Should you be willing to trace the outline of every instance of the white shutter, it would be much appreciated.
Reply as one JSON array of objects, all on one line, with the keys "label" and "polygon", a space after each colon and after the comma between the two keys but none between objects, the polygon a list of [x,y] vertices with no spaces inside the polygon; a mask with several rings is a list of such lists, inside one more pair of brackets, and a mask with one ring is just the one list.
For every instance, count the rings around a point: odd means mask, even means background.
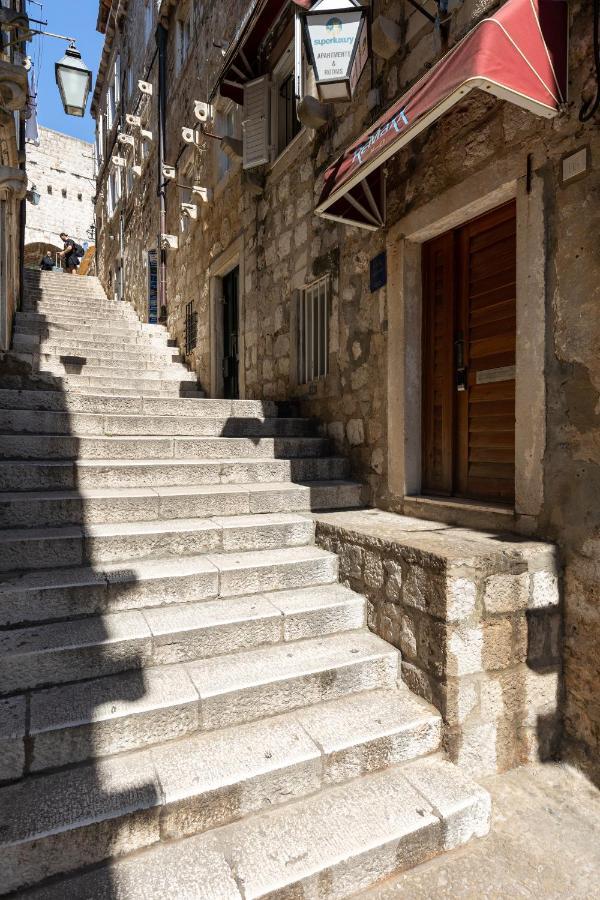
[{"label": "white shutter", "polygon": [[243,126],[243,169],[249,169],[270,161],[270,81],[268,76],[263,76],[247,83],[244,88]]},{"label": "white shutter", "polygon": [[117,108],[121,99],[121,61],[120,56],[118,53],[115,60],[114,71],[115,101]]}]

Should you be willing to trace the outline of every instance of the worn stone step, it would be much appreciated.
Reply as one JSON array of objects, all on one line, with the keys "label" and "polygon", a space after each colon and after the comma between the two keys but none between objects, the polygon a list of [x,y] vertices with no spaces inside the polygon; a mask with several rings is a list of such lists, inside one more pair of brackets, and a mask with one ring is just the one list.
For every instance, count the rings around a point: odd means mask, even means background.
[{"label": "worn stone step", "polygon": [[375,687],[393,687],[396,683],[399,658],[396,649],[366,630],[354,633],[352,640],[344,633],[297,643],[261,648],[189,663],[188,672],[200,696],[204,726],[216,729],[261,718],[266,710],[273,714]]},{"label": "worn stone step", "polygon": [[59,527],[66,525],[102,524],[123,521],[134,522],[154,520],[203,518],[218,515],[240,515],[254,513],[293,512],[355,508],[361,506],[361,484],[347,481],[302,484],[290,482],[248,485],[203,485],[183,487],[110,488],[82,489],[75,491],[24,492],[0,493],[0,529],[44,527]]},{"label": "worn stone step", "polygon": [[[49,685],[61,685],[148,667],[208,659],[263,645],[274,645],[361,628],[364,623],[364,599],[348,591],[343,594],[325,592],[316,597],[309,592],[277,595],[266,593],[126,612],[0,632],[0,682],[2,693],[9,694]],[[76,695],[86,695],[84,686]],[[306,665],[305,653],[300,654]]]},{"label": "worn stone step", "polygon": [[15,322],[31,326],[32,331],[36,325],[65,327],[84,328],[98,328],[110,332],[110,328],[133,327],[145,333],[167,333],[166,327],[161,324],[150,324],[142,322],[137,316],[122,315],[125,311],[125,307],[118,307],[109,315],[101,315],[104,310],[91,310],[87,309],[78,311],[74,308],[69,312],[62,312],[56,309],[49,317],[39,312],[23,311],[17,311],[15,315]]},{"label": "worn stone step", "polygon": [[314,538],[314,524],[312,518],[306,515],[286,513],[214,517],[204,519],[180,519],[102,524],[78,527],[14,529],[0,531],[0,572],[15,572],[20,570],[97,564],[172,556],[192,556],[213,552],[229,552],[277,548],[285,546],[303,546]]},{"label": "worn stone step", "polygon": [[166,381],[189,382],[197,383],[197,375],[191,372],[181,363],[167,363],[157,364],[150,368],[138,367],[129,362],[124,365],[118,363],[106,365],[99,365],[75,363],[56,364],[52,363],[45,364],[41,359],[39,364],[33,366],[34,372],[41,371],[63,378],[105,379],[109,382],[114,384],[144,382],[148,381],[157,383]]},{"label": "worn stone step", "polygon": [[40,326],[33,329],[22,324],[15,326],[15,335],[22,335],[18,339],[19,345],[31,347],[46,346],[80,346],[96,347],[103,350],[118,349],[131,345],[139,345],[147,347],[159,346],[164,347],[169,344],[169,337],[165,332],[147,333],[136,327],[122,328],[111,330],[108,324],[104,330],[83,328],[63,328],[54,325]]},{"label": "worn stone step", "polygon": [[137,560],[104,565],[95,568],[87,567],[31,571],[17,576],[0,576],[0,626],[16,627],[87,616],[96,616],[137,609],[159,607],[198,601],[283,590],[313,589],[336,582],[338,571],[338,557],[311,545],[239,554],[226,554],[165,559]]},{"label": "worn stone step", "polygon": [[107,319],[116,323],[131,323],[136,324],[140,322],[135,314],[124,307],[111,309],[108,305],[84,304],[77,306],[53,304],[44,308],[27,306],[18,313],[19,321],[36,323],[41,322],[64,325],[79,324],[92,325]]},{"label": "worn stone step", "polygon": [[[30,751],[30,773],[150,747],[203,731],[201,702],[183,664],[129,673],[33,693],[31,699],[31,719],[28,727],[23,726],[19,741],[14,741],[13,754],[19,751],[26,738]],[[336,758],[330,757],[330,764],[350,777],[381,766],[437,751],[440,745],[441,721],[438,713],[402,686],[398,688],[351,694],[316,706],[302,707],[283,716],[296,717],[306,725],[318,718],[329,727],[328,734],[322,733],[329,754],[336,753]],[[363,741],[357,750],[356,739]]]},{"label": "worn stone step", "polygon": [[160,380],[146,379],[142,376],[135,379],[110,376],[60,375],[62,385],[67,389],[80,389],[94,393],[101,391],[112,394],[123,392],[132,395],[167,396],[185,396],[198,387],[195,377],[160,378]]},{"label": "worn stone step", "polygon": [[[172,642],[159,632],[156,641],[163,640],[155,649],[154,667],[33,691],[29,698],[29,718],[25,716],[23,695],[2,701],[15,709],[22,698],[22,714],[14,719],[12,740],[4,744],[7,754],[0,763],[0,780],[18,779],[26,772],[22,763],[17,775],[3,763],[23,757],[24,741],[28,747],[27,773],[62,767],[88,760],[144,748],[208,729],[203,723],[201,701],[186,669],[185,658],[201,654],[207,638],[216,643],[244,646],[244,642],[267,643],[272,636],[267,626],[276,624],[274,619],[269,620],[267,601],[280,611],[280,628],[290,642],[320,632],[321,637],[359,629],[364,621],[363,599],[338,585],[332,585],[317,592],[307,591],[260,595],[231,603],[220,601],[222,622],[213,621],[211,630],[205,625],[212,603],[186,608],[187,616],[183,623],[173,619]],[[440,717],[422,701],[413,698],[406,688],[394,692],[396,721],[409,722],[412,737],[418,741],[422,752],[437,750],[440,738]],[[363,695],[350,694],[346,705],[363,709],[361,719],[381,723],[381,709],[372,697],[368,702]],[[245,610],[246,617],[238,620],[244,631],[234,634],[236,608]],[[162,659],[175,654],[175,647],[183,662],[162,664]],[[340,737],[344,727],[334,720],[331,724]],[[254,619],[248,618],[254,607]],[[200,620],[198,610],[204,614]]]},{"label": "worn stone step", "polygon": [[112,339],[117,336],[134,338],[148,334],[140,323],[130,322],[122,319],[117,322],[99,321],[95,324],[89,324],[73,321],[69,322],[47,321],[41,318],[35,321],[25,318],[22,314],[16,313],[14,329],[16,333],[23,333],[33,335],[41,335],[48,337],[61,335],[62,337],[74,335],[92,337],[97,340],[102,339],[108,343],[112,343]]},{"label": "worn stone step", "polygon": [[129,350],[144,349],[156,350],[174,346],[165,334],[151,335],[140,334],[124,335],[118,334],[109,339],[97,339],[81,333],[73,333],[60,330],[49,337],[38,334],[22,333],[15,333],[13,341],[13,346],[16,351],[25,352],[35,350],[51,350],[59,352],[85,351],[91,354],[95,351],[106,352],[125,352]]},{"label": "worn stone step", "polygon": [[325,455],[329,447],[328,439],[317,437],[249,438],[216,437],[212,438],[174,437],[115,437],[111,436],[81,437],[45,435],[18,435],[0,434],[0,459],[141,459],[233,459],[286,459],[302,457],[319,457]]},{"label": "worn stone step", "polygon": [[[154,845],[160,840],[202,833],[242,820],[244,829],[252,825],[251,814],[284,804],[279,812],[288,815],[299,807],[288,804],[293,799],[330,797],[323,807],[331,809],[331,786],[345,781],[344,757],[359,757],[367,744],[374,744],[382,727],[376,723],[372,737],[363,726],[361,736],[351,733],[346,747],[330,733],[328,709],[304,721],[302,715],[284,716],[225,732],[184,738],[177,743],[36,778],[2,789],[4,817],[1,851],[5,865],[4,893],[22,888],[48,877]],[[449,766],[435,759],[405,763],[379,775],[387,781],[377,794],[380,803],[373,812],[368,825],[374,826],[384,801],[392,802],[383,817],[386,827],[397,804],[401,804],[405,829],[407,799],[414,813],[409,822],[427,833],[434,829],[438,847],[446,830],[445,845],[456,845],[465,834],[485,833],[489,817],[488,797]],[[368,774],[347,784],[361,794],[371,779]],[[231,835],[231,830],[205,836],[211,844]],[[377,766],[377,752],[369,762],[365,752],[365,774]],[[446,785],[446,803],[438,786]],[[450,821],[442,824],[444,806]],[[394,777],[402,782],[393,792]],[[423,771],[423,765],[438,767]]]},{"label": "worn stone step", "polygon": [[81,436],[96,435],[194,436],[261,437],[293,436],[300,437],[314,435],[317,429],[317,424],[314,419],[291,418],[273,418],[261,419],[250,417],[240,417],[214,418],[206,416],[181,418],[174,416],[156,416],[149,413],[134,415],[123,413],[111,413],[107,414],[18,410],[4,410],[0,408],[0,433],[21,433]]},{"label": "worn stone step", "polygon": [[316,457],[281,459],[224,458],[208,460],[179,458],[167,461],[163,459],[47,460],[3,459],[0,469],[0,491],[71,490],[104,488],[121,488],[204,485],[211,484],[282,483],[288,481],[304,483],[343,480],[349,475],[349,463],[345,457]]},{"label": "worn stone step", "polygon": [[360,895],[371,885],[487,834],[490,821],[490,796],[451,765],[433,757],[396,766],[386,771],[366,775],[363,779],[331,787],[271,811],[260,812],[211,834],[189,837],[178,842],[160,843],[135,855],[21,894],[25,900],[110,900],[134,897],[144,900],[162,900],[177,883],[187,900],[253,900],[294,897],[326,898],[334,900]]},{"label": "worn stone step", "polygon": [[37,410],[95,413],[117,413],[134,415],[145,414],[157,416],[191,417],[204,416],[223,419],[247,417],[260,419],[277,417],[277,407],[275,403],[268,401],[179,398],[159,399],[151,397],[126,398],[120,395],[106,396],[82,395],[78,393],[55,390],[50,391],[4,390],[0,389],[0,409]]},{"label": "worn stone step", "polygon": [[48,370],[60,368],[73,368],[78,365],[83,368],[92,367],[134,368],[138,371],[154,370],[175,364],[182,365],[182,357],[172,348],[166,348],[162,351],[148,350],[140,345],[139,349],[132,348],[124,352],[106,352],[96,351],[92,354],[82,353],[76,351],[69,353],[63,352],[42,352],[33,360],[38,367]]}]

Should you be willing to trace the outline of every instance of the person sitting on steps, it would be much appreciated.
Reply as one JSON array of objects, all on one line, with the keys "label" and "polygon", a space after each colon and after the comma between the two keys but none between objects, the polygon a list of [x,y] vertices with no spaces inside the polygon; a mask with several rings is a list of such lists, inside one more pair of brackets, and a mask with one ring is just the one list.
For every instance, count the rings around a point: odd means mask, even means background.
[{"label": "person sitting on steps", "polygon": [[76,270],[80,263],[80,258],[84,253],[83,249],[76,242],[63,232],[60,237],[64,244],[64,250],[58,254],[64,262],[64,267],[67,274],[76,274]]},{"label": "person sitting on steps", "polygon": [[51,249],[47,249],[45,254],[40,263],[40,269],[43,271],[53,271],[55,267],[55,261]]}]

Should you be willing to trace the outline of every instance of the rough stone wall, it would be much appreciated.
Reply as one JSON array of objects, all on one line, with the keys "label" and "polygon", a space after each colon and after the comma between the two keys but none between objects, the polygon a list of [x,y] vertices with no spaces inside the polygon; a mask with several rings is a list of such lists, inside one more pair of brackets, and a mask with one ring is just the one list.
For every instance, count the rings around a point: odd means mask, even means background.
[{"label": "rough stone wall", "polygon": [[44,127],[39,128],[39,147],[29,142],[26,146],[26,163],[30,190],[34,185],[41,196],[37,206],[27,202],[25,244],[45,244],[62,249],[62,243],[59,236],[62,231],[68,231],[80,244],[91,240],[94,220],[93,198],[96,188],[94,173],[94,149],[92,144]]},{"label": "rough stone wall", "polygon": [[[121,59],[121,110],[105,140],[105,153],[97,177],[97,260],[98,274],[107,292],[112,295],[115,290],[117,266],[122,263],[124,299],[131,303],[144,321],[148,317],[148,284],[147,251],[158,248],[158,236],[160,231],[157,192],[156,140],[157,136],[157,79],[156,46],[153,30],[146,42],[144,0],[129,0],[119,27],[113,31],[107,45],[106,71],[110,75],[117,53]],[[122,171],[122,190],[120,202],[109,217],[107,203],[110,160],[113,155],[125,156],[128,166],[141,165],[142,176],[135,175],[128,186],[126,173]],[[152,132],[153,138],[148,143],[148,156],[142,160],[140,131],[125,125],[125,113],[140,115],[143,120],[143,127]],[[115,142],[118,128],[135,136],[135,147],[131,149]],[[101,83],[96,110],[106,110],[108,83],[107,79]],[[142,98],[137,86],[139,79],[153,83],[154,91],[152,98]]]},{"label": "rough stone wall", "polygon": [[[369,261],[385,246],[385,234],[364,232],[315,218],[313,211],[326,166],[444,51],[440,36],[421,15],[399,0],[380,0],[377,11],[400,22],[405,36],[403,50],[389,61],[369,60],[352,105],[336,110],[336,120],[316,133],[308,132],[275,164],[256,173],[263,186],[258,193],[238,167],[218,189],[184,233],[180,231],[180,190],[173,182],[168,186],[167,231],[179,235],[180,248],[167,254],[168,325],[183,349],[185,304],[193,300],[198,316],[197,346],[189,358],[205,388],[209,388],[211,368],[209,268],[240,237],[243,268],[243,380],[245,396],[297,402],[300,413],[321,417],[337,451],[350,456],[354,475],[369,485],[373,503],[402,513],[404,501],[388,489],[387,448],[388,311],[394,300],[387,288],[369,293]],[[562,116],[550,122],[489,96],[476,93],[395,155],[388,165],[388,224],[392,224],[476,173],[511,160],[525,174],[530,155],[533,177],[543,184],[546,233],[546,299],[547,443],[544,459],[544,507],[532,531],[558,543],[566,565],[564,582],[566,734],[573,751],[588,759],[600,758],[600,721],[598,643],[600,636],[598,470],[599,462],[597,407],[600,388],[598,324],[599,252],[596,239],[600,182],[600,138],[597,119],[586,126],[577,121],[581,99],[594,94],[590,5],[576,0],[570,4],[570,100]],[[174,12],[169,17],[169,79],[167,161],[181,170],[190,160],[181,138],[181,126],[194,124],[192,101],[206,98],[222,60],[212,41],[230,41],[248,4],[237,0],[196,5],[195,39],[186,67],[176,76]],[[295,351],[297,292],[324,272],[331,275],[330,360],[329,376],[308,388],[297,384]],[[144,314],[147,287],[142,254],[158,232],[155,162],[151,159],[128,204],[124,202],[126,297]],[[450,3],[449,45],[454,43],[484,14],[498,5],[490,0],[468,0]],[[591,147],[592,168],[584,180],[562,187],[560,181],[561,156],[585,143]],[[120,41],[131,48],[132,59],[148,61],[148,50],[139,47],[141,0],[131,0]],[[193,152],[192,179],[214,190],[214,147],[209,141]],[[118,239],[117,215],[100,235],[100,275],[108,286]],[[370,90],[380,88],[380,104],[369,110]]]}]

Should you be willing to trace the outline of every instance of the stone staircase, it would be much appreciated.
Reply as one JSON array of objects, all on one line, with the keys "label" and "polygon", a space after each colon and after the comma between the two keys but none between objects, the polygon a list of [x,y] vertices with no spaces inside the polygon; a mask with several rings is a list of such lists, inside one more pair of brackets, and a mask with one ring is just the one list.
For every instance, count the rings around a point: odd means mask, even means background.
[{"label": "stone staircase", "polygon": [[40,389],[0,389],[0,894],[62,900],[144,900],[148,898],[342,898],[488,831],[489,796],[440,755],[441,720],[436,710],[410,693],[399,678],[399,653],[365,628],[365,599],[339,584],[337,557],[315,546],[312,509],[358,507],[361,487],[348,480],[347,461],[328,455],[328,445],[310,420],[279,418],[272,403],[203,399],[159,327],[140,324],[129,306],[107,300],[97,281],[50,274],[29,276],[26,308],[17,318],[13,354],[31,367]]}]

